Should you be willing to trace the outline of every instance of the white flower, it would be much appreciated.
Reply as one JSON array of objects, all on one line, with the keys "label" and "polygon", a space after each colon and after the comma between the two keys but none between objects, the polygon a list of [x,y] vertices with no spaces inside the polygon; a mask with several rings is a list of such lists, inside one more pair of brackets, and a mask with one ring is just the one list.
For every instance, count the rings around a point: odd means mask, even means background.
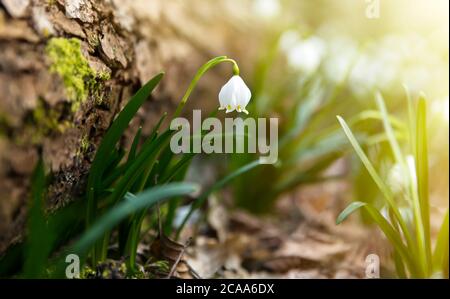
[{"label": "white flower", "polygon": [[227,113],[234,111],[234,110],[248,114],[246,107],[249,102],[251,98],[251,92],[250,90],[240,76],[234,75],[221,89],[219,93],[219,99],[220,105],[219,110],[224,110],[225,108]]},{"label": "white flower", "polygon": [[437,116],[448,124],[449,122],[449,97],[447,96],[448,97],[437,99],[431,103],[431,110],[433,114]]},{"label": "white flower", "polygon": [[296,45],[301,39],[301,37],[299,33],[295,30],[293,29],[289,29],[291,30],[284,31],[279,40],[279,47],[283,54],[288,55],[290,49]]},{"label": "white flower", "polygon": [[353,40],[344,36],[339,37],[335,37],[330,40],[328,44],[328,52],[326,58],[324,62],[324,68],[325,74],[330,81],[337,83],[343,81],[350,70],[352,64],[357,57],[358,51],[356,45]]},{"label": "white flower", "polygon": [[288,64],[293,68],[299,70],[304,73],[309,74],[313,73],[319,66],[326,51],[326,44],[320,37],[313,36],[306,39],[299,41],[288,50],[287,56]]},{"label": "white flower", "polygon": [[253,5],[253,10],[258,16],[266,18],[271,18],[275,17],[279,15],[281,10],[281,6],[279,2],[279,0],[254,0]]}]

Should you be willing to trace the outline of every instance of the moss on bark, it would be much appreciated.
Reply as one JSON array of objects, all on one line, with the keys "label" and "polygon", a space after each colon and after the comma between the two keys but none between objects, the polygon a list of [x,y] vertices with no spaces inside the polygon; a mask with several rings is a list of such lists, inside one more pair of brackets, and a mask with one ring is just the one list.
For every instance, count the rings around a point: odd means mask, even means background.
[{"label": "moss on bark", "polygon": [[84,102],[90,92],[95,92],[99,87],[100,81],[108,80],[110,76],[106,73],[97,73],[90,67],[88,62],[82,53],[81,48],[81,41],[76,38],[51,38],[46,47],[46,53],[50,58],[52,62],[50,70],[59,74],[63,80],[68,98],[72,103],[72,109],[77,110],[82,102]]}]

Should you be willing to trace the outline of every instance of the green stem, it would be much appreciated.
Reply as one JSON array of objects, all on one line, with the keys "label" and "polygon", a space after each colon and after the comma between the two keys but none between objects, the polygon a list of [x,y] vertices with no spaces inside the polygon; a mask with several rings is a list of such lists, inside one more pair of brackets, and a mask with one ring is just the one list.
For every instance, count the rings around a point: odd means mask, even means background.
[{"label": "green stem", "polygon": [[210,69],[219,64],[223,62],[229,62],[233,64],[233,75],[239,75],[240,71],[236,61],[225,56],[219,56],[209,61],[202,66],[197,72],[190,84],[187,90],[179,104],[177,108],[173,118],[175,118],[179,116],[186,103],[195,87],[202,76]]},{"label": "green stem", "polygon": [[130,236],[129,249],[129,255],[130,253],[128,269],[130,270],[130,273],[133,273],[135,270],[136,259],[137,249],[139,237],[140,229],[140,225],[135,222],[137,221],[134,221],[132,226],[130,230],[131,232]]}]

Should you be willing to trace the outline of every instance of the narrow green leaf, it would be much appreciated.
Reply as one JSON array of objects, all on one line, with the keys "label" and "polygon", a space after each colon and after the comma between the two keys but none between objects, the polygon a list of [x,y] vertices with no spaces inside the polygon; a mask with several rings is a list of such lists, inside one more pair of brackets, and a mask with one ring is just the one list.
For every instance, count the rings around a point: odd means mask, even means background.
[{"label": "narrow green leaf", "polygon": [[192,160],[196,154],[197,153],[189,153],[184,155],[183,156],[175,165],[174,165],[160,178],[159,182],[162,184],[166,183],[170,181],[181,171],[186,168],[186,167]]},{"label": "narrow green leaf", "polygon": [[408,87],[405,85],[403,86],[405,91],[408,109],[408,127],[410,150],[414,157],[416,156],[416,147],[415,149],[416,142],[415,138],[416,130],[416,117],[414,112],[414,108],[413,101],[410,94]]},{"label": "narrow green leaf", "polygon": [[142,127],[139,127],[136,133],[131,146],[130,149],[127,160],[127,164],[132,162],[134,159],[136,155],[138,145],[140,140],[142,129]]},{"label": "narrow green leaf", "polygon": [[397,205],[393,199],[391,192],[388,188],[384,183],[372,164],[366,155],[356,139],[348,126],[343,118],[337,115],[337,118],[356,153],[379,189],[380,189],[387,204],[392,210],[401,228],[409,246],[414,246],[413,240],[406,224],[400,213]]},{"label": "narrow green leaf", "polygon": [[149,208],[162,201],[173,197],[185,195],[195,192],[198,189],[196,185],[188,183],[172,183],[164,186],[160,186],[149,189],[137,195],[133,198],[127,197],[130,199],[122,201],[117,205],[111,209],[98,220],[94,223],[92,227],[85,232],[69,251],[84,256],[97,240],[107,232],[113,229],[118,224],[128,216],[141,210]]},{"label": "narrow green leaf", "polygon": [[396,162],[400,164],[404,168],[406,168],[402,153],[399,145],[395,137],[394,131],[389,120],[389,115],[387,111],[386,106],[381,93],[377,92],[375,98],[376,98],[376,102],[381,114],[381,118],[383,125],[385,131],[392,151],[394,155]]},{"label": "narrow green leaf", "polygon": [[357,202],[353,202],[344,209],[339,215],[336,220],[336,224],[340,224],[351,214],[355,211],[366,205],[367,205],[367,203],[356,201]]},{"label": "narrow green leaf", "polygon": [[161,148],[168,142],[171,132],[167,130],[151,143],[145,144],[144,145],[141,151],[127,170],[123,176],[118,182],[111,197],[107,200],[112,204],[114,204],[119,200],[123,198],[126,193],[141,176],[143,172],[147,167],[155,162],[158,153]]},{"label": "narrow green leaf", "polygon": [[401,237],[388,221],[373,207],[369,204],[362,202],[357,201],[350,204],[338,217],[336,222],[339,224],[344,220],[352,213],[360,208],[364,208],[372,219],[378,226],[389,240],[403,260],[410,268],[415,269],[414,262],[409,253],[405,245],[404,245]]},{"label": "narrow green leaf", "polygon": [[430,214],[429,201],[428,178],[428,168],[427,129],[426,106],[426,99],[422,94],[418,101],[417,113],[416,136],[416,155],[415,159],[417,172],[417,176],[418,198],[420,205],[421,218],[423,225],[425,243],[425,247],[427,258],[428,268],[431,272],[431,260],[430,227],[429,212]]},{"label": "narrow green leaf", "polygon": [[448,208],[441,226],[437,239],[435,247],[433,254],[433,271],[438,271],[443,272],[444,276],[448,277],[449,255],[449,211]]},{"label": "narrow green leaf", "polygon": [[[384,119],[380,111],[374,110],[366,110],[359,113],[355,116],[351,118],[348,122],[349,125],[352,126],[359,124],[361,122],[373,119],[374,120],[380,120]],[[406,129],[404,123],[400,120],[394,116],[390,115],[388,117],[389,122],[392,127],[395,127],[396,131],[405,131]]]},{"label": "narrow green leaf", "polygon": [[99,188],[101,183],[100,181],[106,166],[105,164],[119,139],[138,110],[154,89],[163,77],[163,73],[160,73],[147,82],[144,86],[139,89],[115,119],[103,138],[103,139],[97,150],[96,155],[92,164],[88,179],[87,190],[88,196],[87,226],[89,226],[94,217],[96,208],[95,193]]},{"label": "narrow green leaf", "polygon": [[409,169],[403,156],[399,145],[395,137],[394,131],[391,126],[389,120],[389,116],[383,99],[379,91],[376,95],[376,101],[379,109],[382,116],[382,120],[386,135],[387,135],[390,146],[396,161],[401,168],[403,173],[408,175],[407,180],[410,181],[408,192],[413,202],[414,219],[417,241],[417,246],[410,249],[416,252],[424,270],[428,267],[431,259],[431,252],[429,249],[429,233],[427,236],[424,230],[423,215],[421,215],[422,211],[420,202],[415,189],[416,183],[414,181],[415,175],[409,171]]},{"label": "narrow green leaf", "polygon": [[42,159],[40,158],[32,176],[31,196],[32,196],[31,206],[29,211],[28,232],[28,237],[26,243],[26,254],[23,274],[25,278],[39,278],[45,273],[43,273],[51,247],[52,237],[48,229],[44,212],[45,184],[45,176],[44,167]]},{"label": "narrow green leaf", "polygon": [[393,257],[397,274],[399,279],[404,279],[408,278],[407,275],[404,262],[398,252],[394,250]]},{"label": "narrow green leaf", "polygon": [[107,174],[113,172],[120,163],[125,155],[125,152],[123,148],[119,148],[118,150],[114,150],[111,154],[107,163],[104,173]]}]

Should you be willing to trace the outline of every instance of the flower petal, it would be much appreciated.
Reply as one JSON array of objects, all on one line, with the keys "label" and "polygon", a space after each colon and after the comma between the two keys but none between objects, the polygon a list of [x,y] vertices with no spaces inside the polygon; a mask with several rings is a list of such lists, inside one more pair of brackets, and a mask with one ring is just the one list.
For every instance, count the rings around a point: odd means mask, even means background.
[{"label": "flower petal", "polygon": [[233,93],[233,87],[230,81],[228,81],[221,89],[219,93],[219,99],[220,107],[225,107],[230,104],[231,104]]},{"label": "flower petal", "polygon": [[251,98],[251,92],[241,77],[235,74],[220,90],[219,95],[220,109],[226,109],[226,114],[235,110],[239,112],[248,112],[245,108],[249,102]]}]

